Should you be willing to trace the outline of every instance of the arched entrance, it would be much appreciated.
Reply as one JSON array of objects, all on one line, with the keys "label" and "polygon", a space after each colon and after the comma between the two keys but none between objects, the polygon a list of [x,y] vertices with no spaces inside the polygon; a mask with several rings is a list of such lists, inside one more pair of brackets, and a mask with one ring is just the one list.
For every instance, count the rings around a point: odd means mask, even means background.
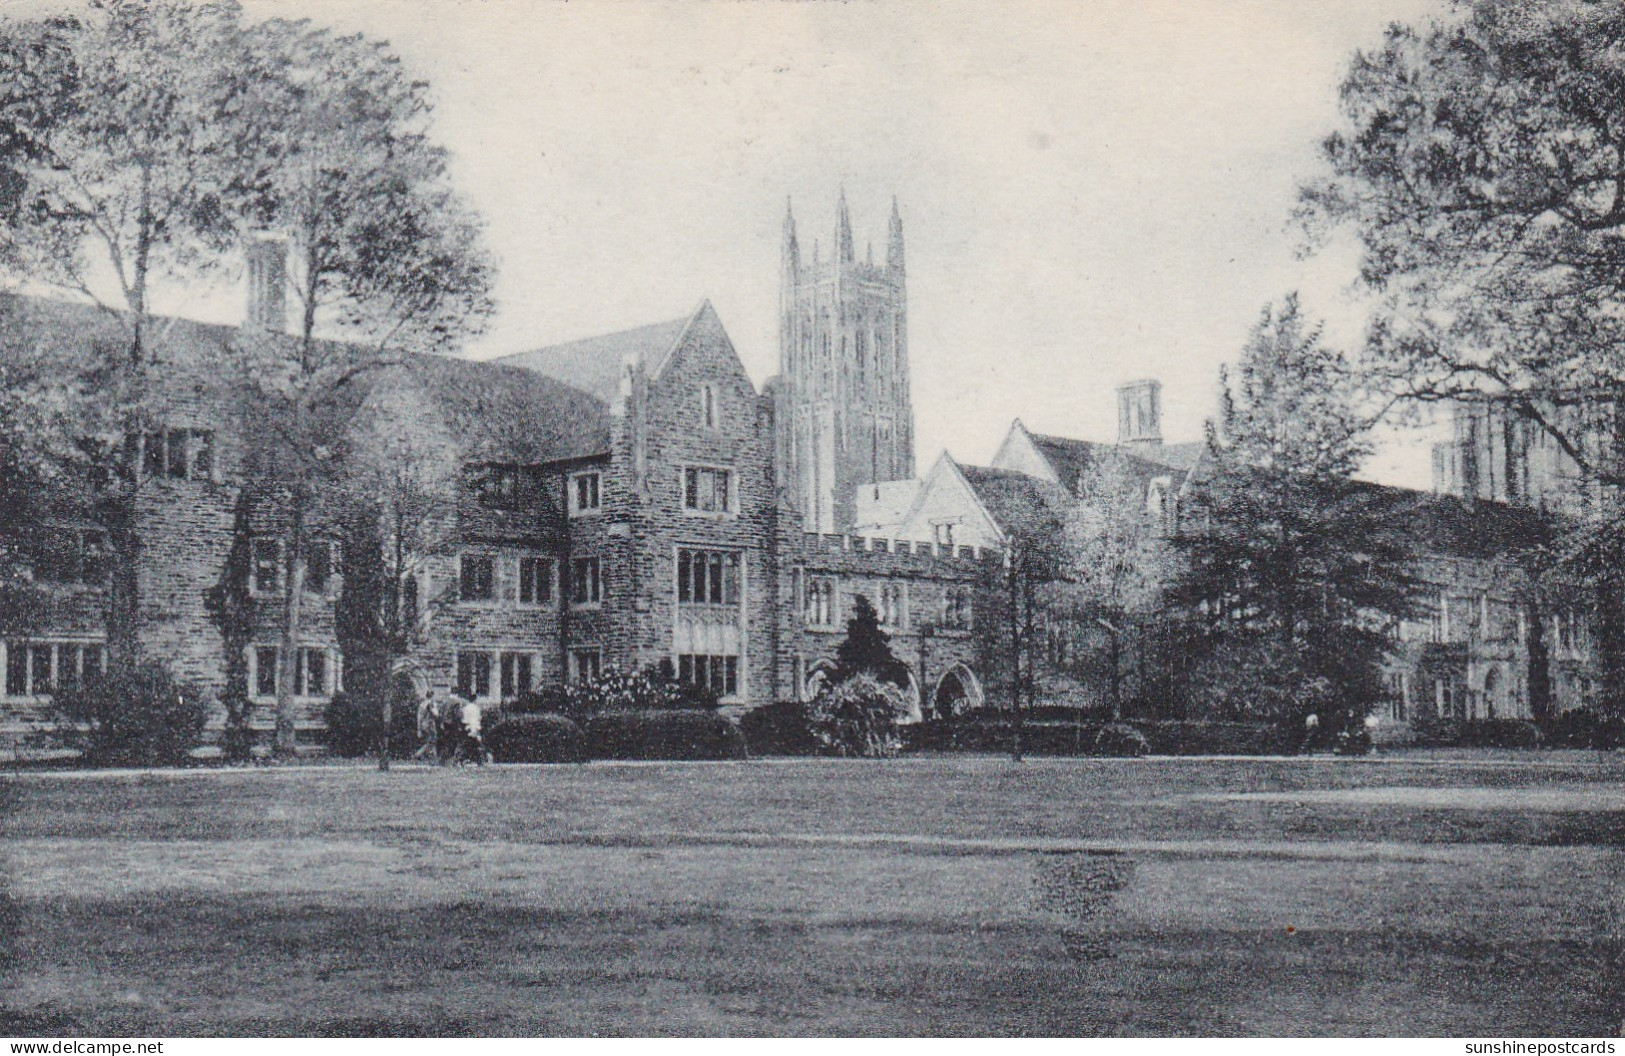
[{"label": "arched entrance", "polygon": [[968,667],[961,663],[953,665],[939,679],[932,697],[932,712],[935,717],[945,718],[982,707],[984,699],[980,684]]},{"label": "arched entrance", "polygon": [[900,721],[906,724],[921,722],[925,718],[922,695],[922,688],[912,668],[905,668],[908,679],[907,687],[903,687],[908,705],[908,712]]},{"label": "arched entrance", "polygon": [[802,701],[807,702],[814,700],[825,686],[831,683],[836,667],[834,661],[827,659],[820,659],[813,664],[807,672],[802,690]]}]

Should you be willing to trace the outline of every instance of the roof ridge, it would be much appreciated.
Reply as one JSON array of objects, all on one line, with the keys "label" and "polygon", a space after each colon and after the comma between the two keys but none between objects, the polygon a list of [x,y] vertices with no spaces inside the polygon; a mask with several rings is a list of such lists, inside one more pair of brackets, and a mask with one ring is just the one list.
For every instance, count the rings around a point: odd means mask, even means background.
[{"label": "roof ridge", "polygon": [[709,310],[714,313],[708,298],[702,298],[700,303],[682,322],[681,328],[655,362],[647,365],[649,378],[658,378],[675,354],[684,344],[700,319]]},{"label": "roof ridge", "polygon": [[498,363],[544,351],[617,338],[637,333],[678,326],[686,327],[698,311],[681,316],[609,331],[599,331],[563,341],[558,341],[492,357],[481,362]]}]

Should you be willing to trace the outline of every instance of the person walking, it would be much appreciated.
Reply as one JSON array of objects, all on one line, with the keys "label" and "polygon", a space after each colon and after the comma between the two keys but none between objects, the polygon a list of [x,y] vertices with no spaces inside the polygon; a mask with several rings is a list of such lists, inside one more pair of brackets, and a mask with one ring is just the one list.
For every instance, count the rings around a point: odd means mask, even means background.
[{"label": "person walking", "polygon": [[434,690],[431,686],[426,690],[418,708],[416,720],[417,733],[420,741],[420,747],[414,754],[413,759],[431,758],[438,762],[439,752],[439,735],[440,711]]},{"label": "person walking", "polygon": [[489,754],[484,744],[482,734],[482,709],[476,700],[468,699],[463,702],[461,709],[461,724],[464,744],[477,764],[483,766],[489,761]]}]

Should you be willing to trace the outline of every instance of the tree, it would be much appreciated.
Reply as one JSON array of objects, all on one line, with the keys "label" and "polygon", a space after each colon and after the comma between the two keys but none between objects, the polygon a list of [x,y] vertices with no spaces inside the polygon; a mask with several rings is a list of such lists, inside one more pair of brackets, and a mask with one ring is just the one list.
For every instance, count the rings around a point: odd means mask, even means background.
[{"label": "tree", "polygon": [[120,322],[126,339],[119,345],[96,345],[88,361],[60,365],[48,397],[60,420],[39,436],[66,435],[71,441],[48,447],[64,482],[88,489],[83,499],[109,531],[113,560],[107,622],[109,652],[120,663],[133,658],[139,595],[136,565],[141,545],[135,520],[135,495],[142,483],[133,442],[156,423],[152,389],[151,290],[155,279],[194,280],[214,268],[231,230],[220,207],[227,171],[221,163],[234,136],[231,67],[238,8],[229,2],[195,5],[174,0],[98,0],[81,14],[34,21],[0,20],[0,264],[13,278],[49,284],[84,295]]},{"label": "tree", "polygon": [[247,656],[257,624],[258,601],[251,588],[253,567],[249,493],[239,494],[235,512],[232,544],[218,581],[205,597],[206,611],[221,636],[224,649],[226,683],[222,701],[227,714],[223,748],[227,759],[233,762],[247,761],[251,756],[253,702],[249,690]]},{"label": "tree", "polygon": [[870,600],[864,595],[854,597],[853,612],[847,621],[845,638],[837,645],[836,666],[832,681],[838,683],[855,676],[864,674],[906,689],[909,682],[907,665],[894,656],[890,646],[890,637],[880,627],[879,615]]},{"label": "tree", "polygon": [[1617,101],[1625,90],[1625,73],[1616,60],[1625,14],[1616,4],[1586,0],[1472,0],[1457,7],[1458,16],[1419,29],[1395,24],[1379,51],[1355,54],[1341,88],[1345,125],[1323,142],[1331,174],[1302,187],[1299,215],[1315,239],[1340,226],[1352,228],[1362,244],[1361,280],[1377,300],[1365,368],[1382,376],[1398,394],[1427,400],[1496,395],[1548,433],[1593,474],[1616,483],[1625,477],[1580,435],[1587,423],[1555,412],[1599,395],[1616,398],[1625,369],[1625,321],[1617,276],[1625,216],[1625,154],[1620,153]]},{"label": "tree", "polygon": [[[292,252],[287,264],[299,311],[294,341],[266,332],[242,341],[245,362],[268,403],[280,459],[279,480],[287,515],[283,538],[285,574],[277,697],[276,749],[285,755],[294,749],[294,681],[312,516],[339,492],[348,413],[362,380],[398,362],[403,352],[443,352],[477,331],[490,309],[491,264],[479,244],[481,226],[450,185],[448,154],[427,137],[432,107],[425,82],[410,79],[387,46],[358,35],[340,37],[304,22],[272,20],[250,29],[245,35],[246,66],[238,73],[248,132],[238,141],[237,178],[227,192],[228,211],[241,225],[284,233]],[[318,327],[349,340],[336,344],[317,340]]]},{"label": "tree", "polygon": [[1187,519],[1193,526],[1179,538],[1186,565],[1172,593],[1222,647],[1217,662],[1225,675],[1289,683],[1275,688],[1277,701],[1325,697],[1317,682],[1329,685],[1346,708],[1368,706],[1380,690],[1380,665],[1387,652],[1387,625],[1410,610],[1412,589],[1407,572],[1412,558],[1392,492],[1354,480],[1352,475],[1368,452],[1370,423],[1344,356],[1324,345],[1319,327],[1307,324],[1294,295],[1275,308],[1265,308],[1233,374],[1221,373],[1221,418],[1208,429],[1214,469],[1197,483]]},{"label": "tree", "polygon": [[459,482],[453,441],[425,423],[423,412],[379,389],[353,430],[345,483],[349,494],[342,544],[348,559],[336,616],[339,643],[346,662],[346,682],[361,702],[364,713],[382,716],[380,768],[387,769],[395,699],[390,673],[421,635],[423,622],[436,603],[418,596],[418,577],[424,557],[443,549],[455,535]]},{"label": "tree", "polygon": [[826,751],[842,756],[883,757],[894,755],[902,745],[897,722],[908,712],[908,703],[903,690],[893,683],[866,672],[860,672],[823,688],[806,707],[808,726],[813,738]]},{"label": "tree", "polygon": [[1341,227],[1353,230],[1362,246],[1361,281],[1377,299],[1365,367],[1396,395],[1421,401],[1493,399],[1525,429],[1550,439],[1578,468],[1595,521],[1560,543],[1556,568],[1591,585],[1606,705],[1625,714],[1625,577],[1620,574],[1625,522],[1618,489],[1625,484],[1625,287],[1618,281],[1625,236],[1625,167],[1619,101],[1625,94],[1625,69],[1618,61],[1625,9],[1605,0],[1474,0],[1453,7],[1452,16],[1420,27],[1394,25],[1380,49],[1354,55],[1342,86],[1344,125],[1324,141],[1330,173],[1302,188],[1300,214],[1314,238]]},{"label": "tree", "polygon": [[[1163,505],[1153,510],[1148,504],[1153,474],[1150,467],[1121,453],[1100,450],[1078,479],[1077,500],[1065,511],[1060,538],[1059,576],[1040,593],[1046,620],[1073,638],[1072,645],[1095,640],[1103,629],[1109,642],[1108,699],[1112,719],[1122,717],[1121,650],[1127,638],[1143,657],[1146,645],[1142,638],[1148,623],[1162,611],[1163,594],[1175,560],[1168,542],[1173,496],[1163,495]],[[1084,660],[1075,648],[1051,659],[1064,668]]]}]

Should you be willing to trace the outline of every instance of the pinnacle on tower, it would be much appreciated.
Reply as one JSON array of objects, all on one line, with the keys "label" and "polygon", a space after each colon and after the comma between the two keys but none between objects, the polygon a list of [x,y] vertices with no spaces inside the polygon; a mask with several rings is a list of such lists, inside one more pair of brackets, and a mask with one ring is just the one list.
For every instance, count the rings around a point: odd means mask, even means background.
[{"label": "pinnacle on tower", "polygon": [[897,200],[894,195],[889,223],[889,236],[887,258],[888,266],[901,271],[904,265],[904,247],[901,217]]},{"label": "pinnacle on tower", "polygon": [[854,263],[855,255],[849,213],[843,187],[839,193],[836,240],[836,260],[841,263]]},{"label": "pinnacle on tower", "polygon": [[795,223],[790,200],[787,196],[786,205],[786,212],[783,225],[783,255],[784,265],[788,268],[793,268],[799,266],[799,246],[797,241]]}]

